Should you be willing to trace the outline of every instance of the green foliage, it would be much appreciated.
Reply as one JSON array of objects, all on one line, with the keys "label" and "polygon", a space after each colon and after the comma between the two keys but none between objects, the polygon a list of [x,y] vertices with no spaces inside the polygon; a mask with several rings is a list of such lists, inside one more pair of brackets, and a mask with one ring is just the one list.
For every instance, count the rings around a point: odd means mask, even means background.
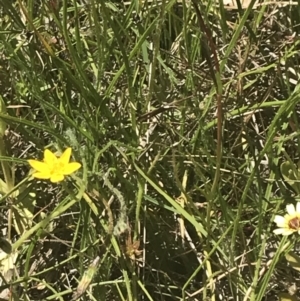
[{"label": "green foliage", "polygon": [[299,196],[300,192],[300,170],[292,163],[288,161],[282,163],[280,168],[281,170],[282,175],[284,179],[295,191]]},{"label": "green foliage", "polygon": [[[272,233],[274,216],[283,214],[284,207],[300,193],[298,163],[300,154],[299,137],[299,30],[300,12],[297,5],[278,6],[274,3],[241,2],[229,9],[222,1],[129,1],[79,0],[23,1],[0,0],[0,81],[1,101],[0,124],[3,137],[0,142],[1,173],[0,178],[0,221],[3,253],[0,262],[6,269],[1,271],[0,298],[7,299],[10,292],[21,300],[69,300],[77,298],[83,300],[265,300],[294,300],[294,295],[285,293],[299,277],[297,272],[286,262],[285,256],[298,257],[295,240],[276,236]],[[82,168],[59,185],[30,178],[27,159],[41,158],[44,149],[61,152],[68,147],[72,148],[73,159],[81,163]]]}]

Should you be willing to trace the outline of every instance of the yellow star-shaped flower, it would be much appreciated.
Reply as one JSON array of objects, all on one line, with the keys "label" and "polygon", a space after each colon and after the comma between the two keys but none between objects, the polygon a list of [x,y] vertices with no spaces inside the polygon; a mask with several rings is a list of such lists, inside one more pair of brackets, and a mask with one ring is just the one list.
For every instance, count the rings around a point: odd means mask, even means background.
[{"label": "yellow star-shaped flower", "polygon": [[64,177],[73,173],[78,170],[81,166],[81,164],[77,162],[69,162],[70,160],[72,149],[68,147],[60,157],[56,157],[54,153],[47,149],[44,152],[44,157],[43,161],[32,160],[28,160],[28,162],[35,171],[32,175],[34,178],[43,179],[50,179],[51,182],[55,183],[64,180]]},{"label": "yellow star-shaped flower", "polygon": [[286,206],[287,214],[283,216],[276,215],[274,221],[277,225],[278,229],[274,229],[273,233],[287,236],[295,232],[299,232],[297,233],[300,234],[300,202],[297,202],[296,207],[292,204],[290,204]]}]

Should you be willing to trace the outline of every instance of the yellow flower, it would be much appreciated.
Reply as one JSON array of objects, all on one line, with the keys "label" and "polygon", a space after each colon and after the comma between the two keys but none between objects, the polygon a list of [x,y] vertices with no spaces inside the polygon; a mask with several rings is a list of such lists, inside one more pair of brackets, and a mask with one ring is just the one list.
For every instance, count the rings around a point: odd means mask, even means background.
[{"label": "yellow flower", "polygon": [[297,202],[296,207],[292,204],[290,204],[286,206],[287,214],[283,216],[276,215],[274,221],[277,225],[278,229],[274,229],[273,233],[278,234],[284,235],[286,236],[291,234],[295,232],[299,232],[297,233],[300,234],[300,202]]},{"label": "yellow flower", "polygon": [[81,164],[77,162],[73,162],[69,163],[72,149],[68,147],[61,156],[60,158],[56,157],[50,150],[46,149],[44,152],[44,157],[43,161],[32,160],[28,160],[28,162],[35,171],[32,176],[39,179],[50,179],[51,182],[55,183],[63,180],[65,176],[70,175],[81,167]]}]

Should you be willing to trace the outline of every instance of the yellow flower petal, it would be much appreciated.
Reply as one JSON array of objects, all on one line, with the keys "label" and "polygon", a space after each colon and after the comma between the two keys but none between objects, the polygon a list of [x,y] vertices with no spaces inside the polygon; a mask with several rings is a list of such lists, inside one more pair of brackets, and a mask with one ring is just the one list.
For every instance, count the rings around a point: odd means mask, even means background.
[{"label": "yellow flower petal", "polygon": [[70,147],[66,149],[59,159],[60,162],[65,165],[69,163],[71,155],[71,153],[72,149]]},{"label": "yellow flower petal", "polygon": [[27,160],[33,169],[36,169],[32,176],[41,179],[50,179],[50,181],[54,183],[62,181],[66,175],[69,175],[73,173],[81,167],[81,164],[77,162],[73,162],[69,163],[71,156],[72,149],[69,147],[63,153],[60,158],[56,157],[54,153],[47,149],[44,152],[44,157],[43,161],[31,160]]},{"label": "yellow flower petal", "polygon": [[53,166],[57,161],[58,160],[56,156],[51,151],[47,149],[45,149],[44,154],[44,162],[49,166]]},{"label": "yellow flower petal", "polygon": [[296,232],[300,233],[300,202],[298,202],[295,207],[293,204],[288,204],[286,207],[287,214],[283,216],[275,215],[274,221],[277,225],[278,229],[274,229],[273,233],[282,235],[287,236]]},{"label": "yellow flower petal", "polygon": [[273,230],[273,233],[277,235],[281,235],[285,230],[286,229],[280,228]]},{"label": "yellow flower petal", "polygon": [[32,168],[33,168],[37,171],[42,172],[49,172],[49,169],[47,164],[43,162],[35,160],[28,160],[28,162]]},{"label": "yellow flower petal", "polygon": [[292,204],[288,204],[286,207],[286,209],[289,215],[294,215],[296,213],[295,208],[296,207]]},{"label": "yellow flower petal", "polygon": [[81,166],[81,164],[77,162],[72,162],[68,164],[64,167],[63,174],[65,175],[69,175],[73,173],[78,170]]},{"label": "yellow flower petal", "polygon": [[274,234],[279,235],[284,235],[286,236],[292,234],[294,231],[283,228],[278,228],[280,229],[275,229],[273,232]]},{"label": "yellow flower petal", "polygon": [[282,227],[286,226],[286,219],[282,216],[276,215],[274,219],[274,221],[277,225],[278,227]]},{"label": "yellow flower petal", "polygon": [[289,230],[287,230],[281,234],[284,236],[287,236],[292,234],[296,231]]},{"label": "yellow flower petal", "polygon": [[50,173],[36,172],[31,175],[35,178],[42,179],[50,179],[51,176]]},{"label": "yellow flower petal", "polygon": [[64,180],[64,176],[61,174],[55,174],[51,176],[50,180],[52,183],[56,183]]}]

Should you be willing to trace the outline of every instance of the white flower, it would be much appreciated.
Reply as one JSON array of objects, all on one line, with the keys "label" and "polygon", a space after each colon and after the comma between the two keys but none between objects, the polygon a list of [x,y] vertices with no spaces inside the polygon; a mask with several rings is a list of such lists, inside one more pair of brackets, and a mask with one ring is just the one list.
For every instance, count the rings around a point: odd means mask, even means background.
[{"label": "white flower", "polygon": [[287,236],[295,232],[299,232],[297,233],[300,234],[300,202],[297,202],[296,207],[292,204],[290,204],[286,206],[287,214],[283,216],[276,215],[274,221],[277,225],[278,229],[276,229],[272,232],[279,235],[283,235]]}]

